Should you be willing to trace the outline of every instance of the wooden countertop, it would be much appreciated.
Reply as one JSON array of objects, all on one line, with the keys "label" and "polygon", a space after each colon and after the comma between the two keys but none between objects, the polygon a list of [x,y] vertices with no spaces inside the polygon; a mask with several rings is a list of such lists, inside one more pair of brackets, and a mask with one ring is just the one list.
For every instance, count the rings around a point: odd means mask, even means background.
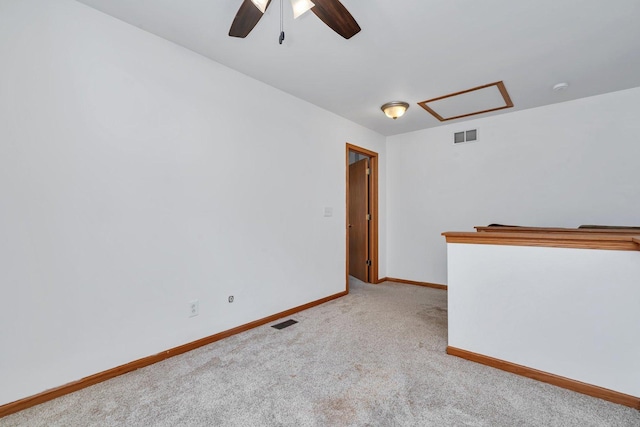
[{"label": "wooden countertop", "polygon": [[486,244],[495,245],[528,246],[590,249],[640,251],[640,230],[627,231],[604,232],[584,231],[589,229],[533,229],[529,227],[495,227],[503,229],[509,228],[512,230],[488,231],[484,230],[476,232],[446,232],[442,233],[448,243]]},{"label": "wooden countertop", "polygon": [[640,229],[636,228],[626,228],[622,227],[618,228],[570,228],[536,227],[503,226],[476,226],[475,228],[477,232],[494,232],[517,233],[572,233],[593,234],[640,235]]}]

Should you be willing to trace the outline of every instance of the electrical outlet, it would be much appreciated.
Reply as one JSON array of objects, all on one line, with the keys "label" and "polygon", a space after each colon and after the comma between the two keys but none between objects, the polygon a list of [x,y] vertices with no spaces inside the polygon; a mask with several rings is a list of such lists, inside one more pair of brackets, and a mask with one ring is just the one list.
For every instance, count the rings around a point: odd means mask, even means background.
[{"label": "electrical outlet", "polygon": [[234,296],[232,295],[228,297],[228,301],[229,303],[233,303],[234,301]]},{"label": "electrical outlet", "polygon": [[199,300],[193,300],[189,302],[189,317],[194,317],[198,315],[199,313]]}]

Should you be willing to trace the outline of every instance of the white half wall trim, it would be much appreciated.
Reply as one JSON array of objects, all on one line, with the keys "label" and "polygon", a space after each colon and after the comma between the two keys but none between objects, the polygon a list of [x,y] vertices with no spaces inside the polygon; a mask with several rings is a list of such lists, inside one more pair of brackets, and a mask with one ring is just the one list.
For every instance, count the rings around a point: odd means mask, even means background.
[{"label": "white half wall trim", "polygon": [[640,397],[640,371],[637,367],[640,356],[640,311],[637,306],[640,301],[640,252],[634,251],[491,245],[485,244],[448,244],[450,281],[448,297],[448,345],[458,348],[633,396]]},{"label": "white half wall trim", "polygon": [[[640,148],[636,136],[640,134],[640,88],[628,90],[527,110],[453,124],[387,138],[387,234],[387,272],[389,276],[411,280],[447,284],[446,243],[440,234],[446,230],[473,231],[473,226],[497,223],[527,226],[576,227],[582,224],[640,225],[640,186],[638,182],[638,163]],[[479,142],[453,145],[453,132],[478,128],[481,136]]]},{"label": "white half wall trim", "polygon": [[[380,205],[386,205],[385,137],[72,0],[0,1],[0,281],[3,295],[0,299],[0,406],[103,371],[345,290],[345,142],[380,153]],[[384,208],[380,217],[381,277],[386,276]],[[189,317],[189,302],[199,300],[199,316]],[[334,217],[324,217],[324,207],[333,207]]]}]

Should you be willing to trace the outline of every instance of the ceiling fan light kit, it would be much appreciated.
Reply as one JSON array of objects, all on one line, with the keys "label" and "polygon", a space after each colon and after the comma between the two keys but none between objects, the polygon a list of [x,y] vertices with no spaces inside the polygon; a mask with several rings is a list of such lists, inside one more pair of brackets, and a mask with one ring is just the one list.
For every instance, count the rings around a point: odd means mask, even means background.
[{"label": "ceiling fan light kit", "polygon": [[303,14],[308,11],[313,7],[315,6],[315,4],[309,0],[291,0],[293,11],[293,15],[294,19],[296,19]]},{"label": "ceiling fan light kit", "polygon": [[[361,31],[360,27],[351,14],[339,0],[291,0],[295,19],[310,10],[330,28],[345,39],[349,39]],[[246,38],[263,16],[271,4],[271,0],[243,0],[230,28],[228,36],[242,38]],[[281,21],[282,19],[282,9],[281,11]]]},{"label": "ceiling fan light kit", "polygon": [[381,109],[387,117],[394,119],[394,120],[404,115],[406,111],[409,107],[408,103],[401,101],[392,101],[385,104],[381,106]]},{"label": "ceiling fan light kit", "polygon": [[[303,14],[311,9],[315,4],[309,0],[291,0],[293,12],[294,19],[296,19]],[[264,14],[269,3],[269,0],[251,0],[252,3],[257,7],[260,12]]]},{"label": "ceiling fan light kit", "polygon": [[254,5],[259,9],[261,13],[265,13],[267,7],[269,3],[269,0],[251,0]]}]

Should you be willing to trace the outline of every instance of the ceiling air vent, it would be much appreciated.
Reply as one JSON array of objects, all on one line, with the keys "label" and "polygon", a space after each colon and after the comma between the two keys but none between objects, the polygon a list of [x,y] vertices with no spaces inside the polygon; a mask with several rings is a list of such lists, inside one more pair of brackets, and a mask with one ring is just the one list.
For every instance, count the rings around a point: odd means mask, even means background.
[{"label": "ceiling air vent", "polygon": [[463,131],[454,133],[454,143],[475,142],[478,140],[478,131],[477,129],[473,129],[471,130]]}]

